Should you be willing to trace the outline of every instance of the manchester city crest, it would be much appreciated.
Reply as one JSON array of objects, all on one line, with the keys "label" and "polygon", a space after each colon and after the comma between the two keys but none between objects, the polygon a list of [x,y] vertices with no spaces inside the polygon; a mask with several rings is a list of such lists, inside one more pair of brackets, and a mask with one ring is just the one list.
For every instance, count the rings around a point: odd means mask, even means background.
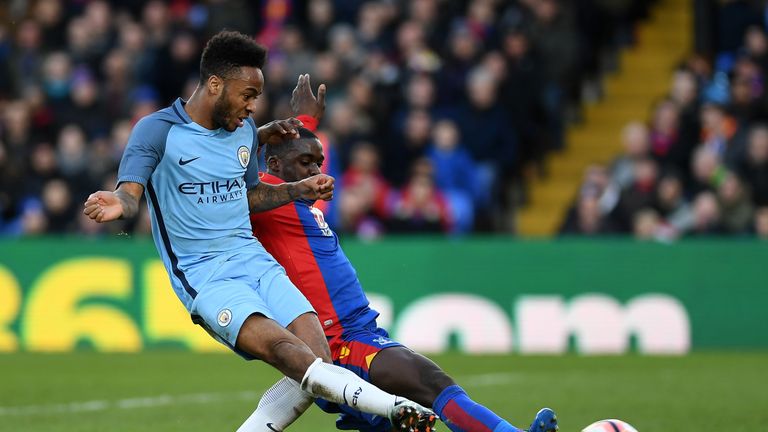
[{"label": "manchester city crest", "polygon": [[223,309],[218,313],[217,320],[218,324],[222,327],[224,327],[228,326],[231,321],[232,317],[232,312],[228,309]]},{"label": "manchester city crest", "polygon": [[239,162],[243,168],[246,168],[249,162],[250,158],[250,149],[246,146],[240,146],[237,153]]}]

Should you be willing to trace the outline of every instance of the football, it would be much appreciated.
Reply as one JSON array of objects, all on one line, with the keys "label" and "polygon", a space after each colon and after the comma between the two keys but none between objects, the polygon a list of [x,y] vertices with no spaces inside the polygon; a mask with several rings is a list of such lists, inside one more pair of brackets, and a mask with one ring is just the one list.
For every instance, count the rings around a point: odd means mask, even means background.
[{"label": "football", "polygon": [[623,421],[615,419],[607,419],[605,420],[601,420],[593,423],[583,429],[582,432],[638,432],[635,428]]}]

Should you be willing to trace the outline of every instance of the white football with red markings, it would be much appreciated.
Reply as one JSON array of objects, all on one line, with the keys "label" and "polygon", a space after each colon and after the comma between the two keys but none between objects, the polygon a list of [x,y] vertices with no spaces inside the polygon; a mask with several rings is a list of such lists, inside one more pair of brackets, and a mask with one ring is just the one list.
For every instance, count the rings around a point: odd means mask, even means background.
[{"label": "white football with red markings", "polygon": [[591,424],[583,429],[582,432],[638,432],[635,428],[627,423],[621,420],[613,419],[608,419],[604,420],[600,420]]}]

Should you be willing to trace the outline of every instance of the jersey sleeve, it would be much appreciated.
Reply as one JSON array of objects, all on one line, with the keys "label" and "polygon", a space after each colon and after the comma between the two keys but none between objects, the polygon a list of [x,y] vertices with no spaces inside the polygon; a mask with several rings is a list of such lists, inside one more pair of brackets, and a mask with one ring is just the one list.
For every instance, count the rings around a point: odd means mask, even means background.
[{"label": "jersey sleeve", "polygon": [[147,183],[163,156],[168,132],[172,124],[150,116],[141,119],[133,128],[119,166],[117,184],[124,182],[132,182],[139,183],[146,187]]},{"label": "jersey sleeve", "polygon": [[253,138],[251,148],[251,153],[244,177],[247,188],[252,188],[260,182],[258,161],[259,157],[258,151],[259,147],[258,134],[258,129],[253,119],[249,117],[246,121],[251,125],[253,132]]}]

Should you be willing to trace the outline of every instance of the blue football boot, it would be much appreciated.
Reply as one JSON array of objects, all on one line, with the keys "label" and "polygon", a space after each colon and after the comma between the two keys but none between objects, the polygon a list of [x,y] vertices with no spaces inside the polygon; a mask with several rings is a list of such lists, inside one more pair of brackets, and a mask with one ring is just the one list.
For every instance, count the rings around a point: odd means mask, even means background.
[{"label": "blue football boot", "polygon": [[530,432],[554,432],[559,431],[557,417],[553,410],[546,408],[542,408],[537,414],[534,420],[527,431]]}]

